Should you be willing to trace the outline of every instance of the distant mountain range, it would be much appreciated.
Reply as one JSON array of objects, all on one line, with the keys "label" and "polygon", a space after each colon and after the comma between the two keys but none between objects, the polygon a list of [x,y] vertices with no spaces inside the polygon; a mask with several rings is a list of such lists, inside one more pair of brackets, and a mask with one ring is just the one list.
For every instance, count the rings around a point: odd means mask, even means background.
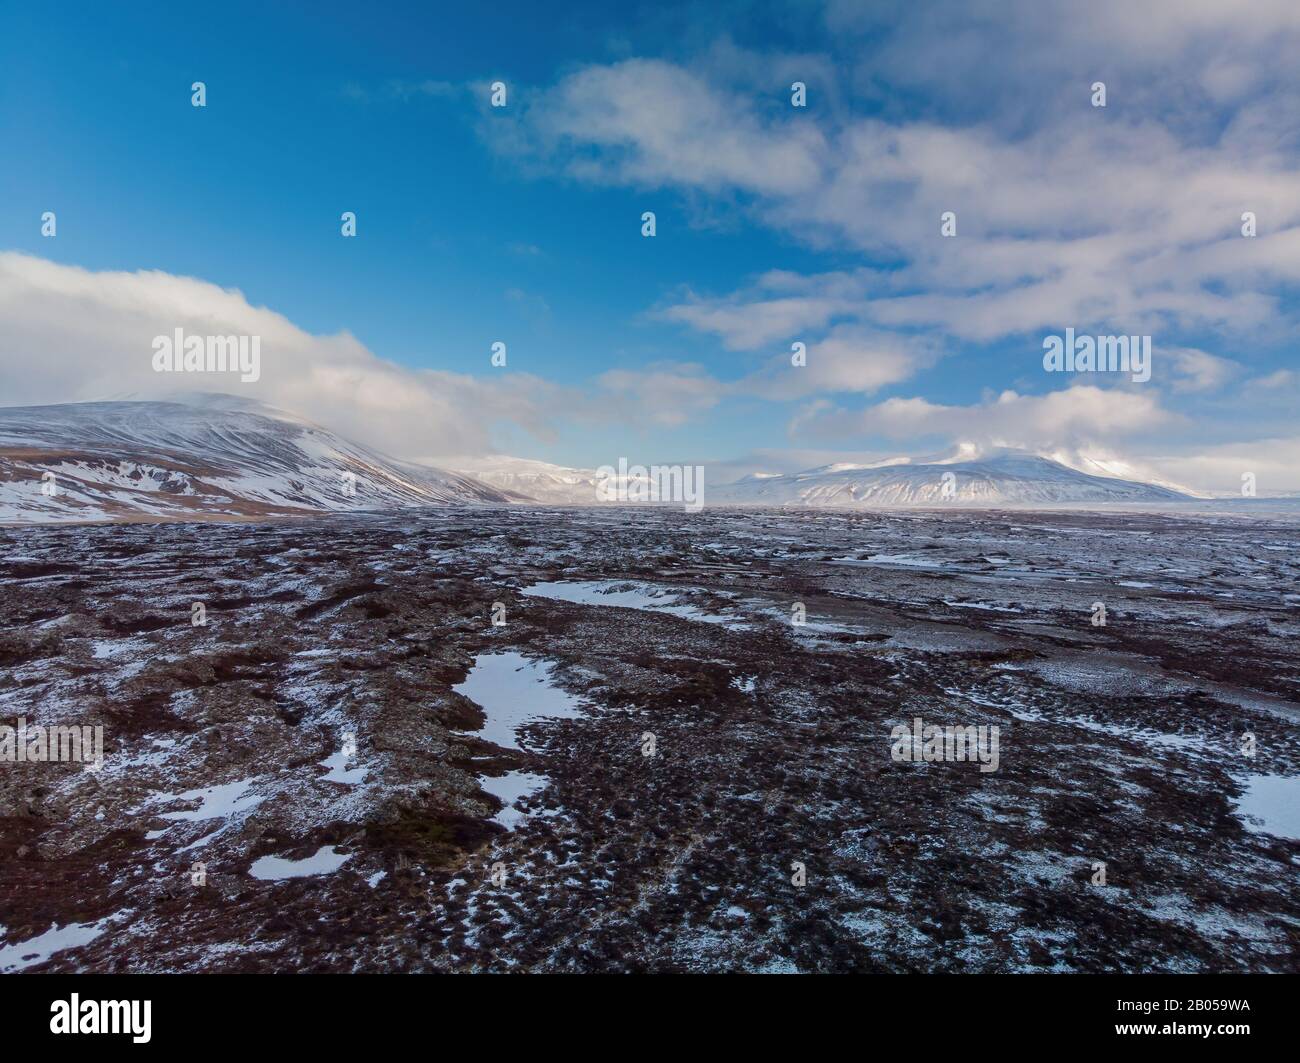
[{"label": "distant mountain range", "polygon": [[484,457],[451,459],[449,463],[462,475],[475,478],[517,498],[551,505],[588,505],[598,503],[599,478],[594,470],[574,469],[534,460],[498,455]]},{"label": "distant mountain range", "polygon": [[[599,502],[598,473],[501,455],[451,460],[456,471],[394,459],[340,437],[293,414],[229,395],[200,394],[173,401],[120,401],[0,408],[0,522],[233,518],[449,504],[509,504],[591,505]],[[1177,502],[1199,497],[1174,485],[1137,478],[1123,462],[1077,454],[1052,455],[1016,450],[981,451],[965,444],[946,454],[923,459],[898,458],[867,464],[839,463],[792,474],[758,473],[726,485],[705,481],[705,505],[834,507],[985,506]]]},{"label": "distant mountain range", "polygon": [[[922,507],[946,505],[1041,505],[1096,502],[1173,502],[1200,497],[1178,485],[1140,478],[1124,462],[1077,453],[1048,455],[1013,449],[980,450],[966,443],[945,454],[922,459],[898,457],[867,464],[839,463],[790,474],[756,473],[735,482],[715,485],[706,478],[704,497],[707,505],[833,507]],[[503,490],[552,504],[591,504],[598,496],[598,473],[498,455],[489,458],[449,462],[465,475],[473,475]]]},{"label": "distant mountain range", "polygon": [[788,475],[757,474],[728,485],[705,489],[709,504],[833,507],[892,507],[958,505],[1046,505],[1083,502],[1114,503],[1187,501],[1196,496],[1166,485],[1087,473],[1047,456],[1026,451],[1005,449],[966,458],[961,454],[919,462],[900,460],[870,465],[837,464]]}]

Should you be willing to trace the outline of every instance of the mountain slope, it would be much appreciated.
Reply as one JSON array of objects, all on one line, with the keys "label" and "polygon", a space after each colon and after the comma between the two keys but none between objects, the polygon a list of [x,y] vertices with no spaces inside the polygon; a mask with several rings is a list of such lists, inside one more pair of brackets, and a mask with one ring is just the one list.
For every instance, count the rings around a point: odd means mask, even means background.
[{"label": "mountain slope", "polygon": [[1189,495],[1153,484],[1087,474],[1045,457],[1023,451],[1006,450],[971,460],[950,460],[877,466],[830,466],[797,474],[751,478],[705,491],[708,504],[873,507],[1052,504],[1082,502],[1138,502],[1187,500]]},{"label": "mountain slope", "polygon": [[429,504],[507,502],[507,495],[475,480],[437,469],[400,462],[341,438],[320,427],[260,403],[223,396],[196,396],[184,402],[121,401],[0,408],[0,521],[76,521],[114,519],[184,519],[207,515],[256,516],[324,511],[378,509]]},{"label": "mountain slope", "polygon": [[1162,487],[1193,498],[1207,499],[1213,496],[1189,488],[1184,485],[1163,478],[1148,468],[1136,467],[1126,460],[1109,455],[1102,455],[1078,449],[1063,449],[1042,455],[1083,473],[1097,475],[1103,478],[1118,478]]}]

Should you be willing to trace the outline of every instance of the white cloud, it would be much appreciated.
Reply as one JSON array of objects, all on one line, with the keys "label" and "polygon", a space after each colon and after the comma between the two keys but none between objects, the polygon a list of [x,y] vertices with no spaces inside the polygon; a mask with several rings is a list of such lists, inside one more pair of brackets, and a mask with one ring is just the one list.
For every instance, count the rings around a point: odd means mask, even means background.
[{"label": "white cloud", "polygon": [[1243,475],[1253,473],[1257,497],[1289,493],[1300,493],[1300,436],[1266,438],[1247,442],[1235,442],[1209,446],[1198,446],[1195,450],[1182,453],[1161,452],[1145,459],[1147,464],[1169,479],[1195,485],[1211,493],[1240,497]]},{"label": "white cloud", "polygon": [[600,388],[619,402],[619,416],[630,421],[675,428],[704,414],[728,397],[754,397],[782,403],[820,394],[841,393],[871,394],[890,384],[905,380],[936,359],[935,351],[922,340],[913,340],[900,335],[847,327],[833,329],[826,337],[806,345],[804,365],[792,365],[793,351],[772,356],[761,368],[732,380],[721,380],[695,364],[663,363],[640,369],[609,370],[596,379]]},{"label": "white cloud", "polygon": [[806,330],[820,330],[843,306],[837,301],[828,297],[819,298],[785,297],[758,298],[748,303],[732,298],[716,300],[693,298],[687,302],[669,307],[659,315],[665,319],[687,324],[698,330],[719,336],[727,348],[734,349],[754,349],[796,336]]},{"label": "white cloud", "polygon": [[[512,372],[486,378],[404,367],[377,357],[352,335],[312,336],[275,311],[250,305],[241,292],[159,271],[91,271],[16,253],[0,252],[0,393],[9,405],[98,400],[127,394],[160,398],[177,391],[221,391],[253,398],[299,413],[349,437],[396,455],[490,451],[493,425],[515,425],[544,438],[551,435],[551,420],[561,408],[581,405],[560,389],[530,375]],[[262,379],[252,384],[240,383],[236,374],[156,374],[151,366],[153,336],[171,334],[177,328],[196,334],[261,336]]]},{"label": "white cloud", "polygon": [[1172,388],[1176,392],[1214,392],[1222,390],[1225,385],[1242,371],[1241,364],[1232,360],[1216,356],[1195,348],[1176,348],[1160,352],[1163,358],[1168,359],[1177,375]]},{"label": "white cloud", "polygon": [[1276,371],[1248,381],[1245,387],[1248,392],[1265,394],[1269,395],[1292,390],[1300,386],[1300,375],[1295,370],[1281,369]]},{"label": "white cloud", "polygon": [[608,411],[616,403],[620,418],[665,427],[677,427],[713,408],[727,391],[726,385],[709,375],[699,366],[687,364],[661,364],[637,370],[617,369],[606,371],[597,378],[597,383],[611,399],[600,404]]},{"label": "white cloud", "polygon": [[[505,122],[494,123],[495,132],[511,150],[561,158],[564,171],[583,179],[654,186],[685,183],[712,191],[739,185],[777,196],[811,191],[820,179],[825,145],[820,131],[811,122],[763,122],[740,96],[719,90],[689,70],[657,59],[631,59],[608,66],[590,66],[575,72],[533,101],[520,104],[523,120],[508,127]],[[602,149],[598,154],[587,149],[595,144]]]},{"label": "white cloud", "polygon": [[[743,291],[721,298],[689,297],[661,315],[719,336],[731,349],[752,349],[802,330],[850,319],[879,328],[926,329],[981,343],[1031,330],[1073,327],[1101,332],[1152,333],[1159,343],[1175,329],[1218,329],[1242,335],[1278,328],[1288,315],[1277,293],[1300,278],[1300,149],[1286,116],[1300,103],[1300,83],[1288,44],[1300,45],[1295,5],[1262,0],[1229,10],[1196,0],[1142,5],[1140,17],[1126,0],[1081,5],[1018,0],[995,17],[970,13],[966,4],[882,5],[888,16],[832,4],[827,17],[837,34],[861,32],[860,64],[958,112],[949,117],[902,118],[887,106],[868,118],[844,106],[790,108],[773,74],[766,92],[756,90],[754,70],[827,69],[826,57],[759,56],[717,46],[690,65],[640,59],[579,68],[521,110],[507,134],[497,122],[498,147],[524,161],[593,182],[707,193],[802,241],[901,260],[886,276],[856,270],[822,275],[798,293]],[[1091,80],[1109,78],[1109,107],[1093,109],[1088,99]],[[958,237],[941,238],[939,216],[950,209],[958,215]],[[1240,216],[1249,209],[1260,219],[1257,239],[1240,236]]]},{"label": "white cloud", "polygon": [[1080,385],[1038,396],[1027,396],[1008,390],[979,403],[965,406],[934,404],[923,398],[892,398],[857,412],[824,406],[799,416],[799,434],[811,436],[881,436],[893,439],[940,437],[953,441],[966,440],[993,446],[1010,446],[1036,450],[1077,446],[1080,442],[1111,439],[1146,432],[1174,422],[1177,417],[1161,408],[1154,393]]},{"label": "white cloud", "polygon": [[873,393],[888,385],[904,381],[935,360],[937,355],[933,344],[901,335],[853,326],[842,326],[832,329],[824,338],[806,343],[806,365],[791,365],[792,353],[777,355],[765,368],[738,381],[733,387],[736,392],[781,401],[828,393]]}]

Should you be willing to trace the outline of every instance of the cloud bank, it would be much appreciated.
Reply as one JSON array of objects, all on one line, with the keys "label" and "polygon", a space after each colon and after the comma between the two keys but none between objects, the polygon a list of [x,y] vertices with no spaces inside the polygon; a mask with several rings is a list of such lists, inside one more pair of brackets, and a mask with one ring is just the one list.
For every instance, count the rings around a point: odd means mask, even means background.
[{"label": "cloud bank", "polygon": [[[489,378],[407,367],[380,358],[347,332],[329,336],[312,335],[273,310],[252,306],[240,291],[159,271],[95,272],[18,253],[0,253],[0,392],[9,406],[123,397],[165,398],[170,392],[219,391],[253,398],[303,415],[345,435],[398,456],[450,453],[481,453],[492,449],[492,426],[507,423],[547,439],[554,432],[554,416],[568,401],[565,390],[533,375],[511,372]],[[152,339],[180,328],[194,335],[260,335],[262,374],[257,383],[241,383],[237,374],[160,374],[152,371]]]}]

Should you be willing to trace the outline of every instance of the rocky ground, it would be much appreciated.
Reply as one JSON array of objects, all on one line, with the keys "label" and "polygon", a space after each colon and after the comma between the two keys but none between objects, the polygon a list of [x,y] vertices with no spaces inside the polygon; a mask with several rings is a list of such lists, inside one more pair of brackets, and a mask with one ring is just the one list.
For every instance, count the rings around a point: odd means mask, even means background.
[{"label": "rocky ground", "polygon": [[[1300,841],[1292,823],[1300,798],[1300,527],[1284,520],[1015,512],[890,514],[448,508],[267,523],[0,528],[0,725],[103,724],[106,758],[98,772],[77,764],[0,763],[0,970],[139,971],[635,970],[874,971],[1294,971],[1300,968]],[[524,724],[510,741],[489,742],[494,713],[457,690],[492,658],[510,660],[541,706],[558,697],[579,712]],[[999,727],[999,766],[892,759],[890,729],[919,717],[927,723]]]}]

